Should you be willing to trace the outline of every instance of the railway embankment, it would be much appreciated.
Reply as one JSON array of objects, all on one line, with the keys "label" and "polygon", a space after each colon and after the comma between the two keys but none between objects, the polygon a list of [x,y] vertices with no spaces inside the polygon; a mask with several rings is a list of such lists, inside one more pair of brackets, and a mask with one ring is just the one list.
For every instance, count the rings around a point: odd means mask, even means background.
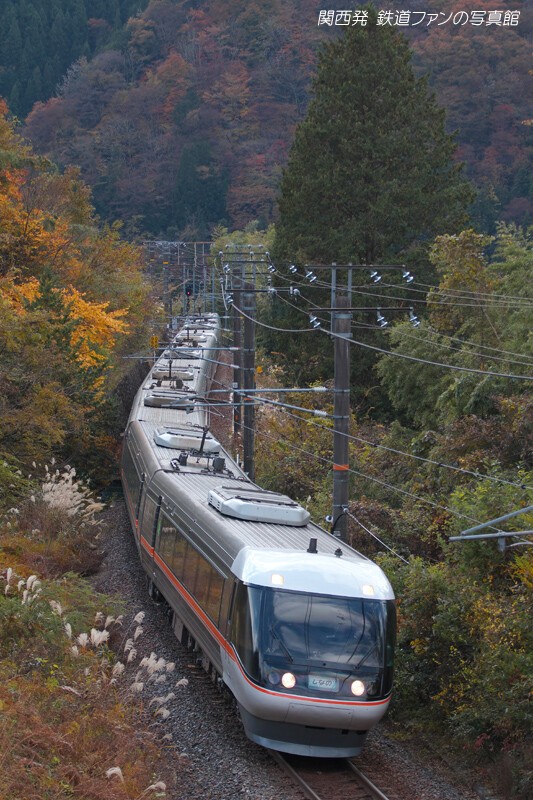
[{"label": "railway embankment", "polygon": [[[155,603],[147,596],[145,575],[141,569],[123,502],[118,500],[107,513],[109,523],[104,541],[106,555],[100,570],[93,580],[95,588],[108,594],[117,594],[124,604],[125,616],[144,611],[143,631],[136,642],[136,664],[151,653],[176,665],[171,677],[163,683],[149,682],[136,699],[145,711],[139,722],[139,737],[144,729],[156,734],[162,749],[159,763],[154,765],[154,773],[166,776],[167,800],[237,800],[244,797],[253,800],[300,800],[302,793],[270,758],[267,751],[247,740],[235,709],[219,692],[209,677],[196,662],[195,654],[187,651],[175,639],[164,606]],[[479,800],[480,794],[461,785],[459,775],[453,775],[446,763],[435,758],[430,762],[416,755],[412,748],[387,737],[381,728],[369,735],[361,761],[365,770],[378,785],[385,784],[398,800]],[[169,715],[155,715],[159,699],[174,694],[164,705]]]}]

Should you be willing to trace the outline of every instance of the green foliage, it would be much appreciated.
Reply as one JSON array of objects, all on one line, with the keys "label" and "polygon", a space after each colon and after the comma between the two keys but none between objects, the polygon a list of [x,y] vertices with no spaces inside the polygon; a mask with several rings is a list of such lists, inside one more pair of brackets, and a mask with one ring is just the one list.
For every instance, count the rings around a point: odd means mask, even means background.
[{"label": "green foliage", "polygon": [[[469,229],[458,236],[438,236],[431,250],[431,259],[442,277],[438,287],[430,291],[427,297],[429,316],[415,332],[407,323],[397,323],[389,334],[392,350],[424,361],[443,363],[473,371],[461,372],[424,364],[424,380],[420,381],[420,362],[385,355],[378,363],[377,372],[393,406],[405,422],[420,427],[452,423],[467,416],[491,419],[516,403],[527,409],[527,381],[482,375],[487,372],[527,376],[533,350],[530,316],[531,283],[529,279],[533,262],[531,233],[502,224],[493,240]],[[490,260],[487,255],[489,245],[493,251]]]},{"label": "green foliage", "polygon": [[[257,481],[266,488],[288,494],[306,505],[311,497],[317,495],[323,485],[325,470],[329,470],[329,463],[332,457],[332,434],[330,421],[324,421],[323,425],[318,425],[305,414],[296,412],[287,416],[281,408],[265,405],[257,413],[256,475]],[[317,395],[297,394],[293,396],[289,394],[285,396],[286,402],[305,407],[318,407]],[[331,414],[331,405],[324,405]]]},{"label": "green foliage", "polygon": [[221,253],[231,253],[233,249],[239,250],[249,248],[254,254],[255,259],[260,258],[262,253],[270,252],[272,248],[275,230],[273,224],[265,230],[260,229],[258,221],[255,220],[248,223],[243,230],[238,230],[230,231],[223,226],[218,226],[213,229],[211,251],[212,255],[216,257]]},{"label": "green foliage", "polygon": [[[456,230],[465,219],[466,209],[474,193],[461,175],[461,166],[452,161],[455,149],[454,138],[445,133],[444,113],[428,90],[425,80],[414,78],[407,41],[393,27],[376,25],[376,13],[370,9],[368,26],[351,26],[340,39],[328,43],[321,51],[313,95],[305,120],[298,127],[282,181],[274,253],[285,287],[292,277],[284,260],[313,264],[344,264],[415,263],[419,281],[432,275],[425,258],[431,238],[437,233]],[[301,362],[303,346],[307,363],[306,377],[309,381],[331,376],[331,345],[320,333],[305,338],[269,332],[263,335],[263,346],[276,353],[289,347],[288,369]],[[376,415],[388,413],[377,393],[371,391],[376,354],[367,348],[351,348],[352,400],[365,408],[374,407]],[[309,326],[307,318],[286,305],[277,304],[271,317],[275,328],[290,329]],[[363,342],[379,348],[387,344],[382,332],[364,330],[359,334]],[[418,406],[419,390],[411,392],[417,376],[415,367],[405,393],[411,406]],[[312,289],[312,300],[319,308],[329,304],[329,292]],[[356,294],[362,306],[376,307],[370,291]],[[375,310],[371,315],[358,312],[357,316],[366,326],[375,319]],[[425,401],[430,410],[437,395],[437,386]],[[356,271],[355,276],[368,282],[368,274]],[[388,305],[382,297],[388,293],[385,288],[380,294],[379,304]],[[410,372],[406,368],[396,380],[400,381]]]},{"label": "green foliage", "polygon": [[[402,420],[418,427],[430,426],[434,419],[436,406],[443,392],[454,383],[450,372],[429,364],[424,366],[424,381],[420,381],[420,365],[417,361],[390,356],[383,356],[377,364],[376,371],[394,409],[399,413]],[[441,341],[439,336],[426,331],[425,325],[421,326],[419,335],[413,335],[412,327],[408,321],[396,323],[389,336],[389,345],[394,352],[400,352],[418,359],[437,362],[441,361],[442,349],[438,347]]]},{"label": "green foliage", "polygon": [[403,720],[407,713],[411,719],[432,719],[435,724],[445,724],[453,735],[473,746],[495,752],[503,746],[509,750],[520,747],[532,723],[531,713],[528,707],[529,679],[532,667],[532,636],[530,622],[533,596],[509,582],[496,591],[489,577],[476,579],[462,568],[458,569],[451,551],[447,562],[429,566],[420,560],[412,560],[409,566],[400,566],[390,557],[381,560],[392,578],[400,597],[395,716]]},{"label": "green foliage", "polygon": [[276,234],[276,254],[292,259],[364,263],[372,264],[399,256],[436,233],[456,230],[465,219],[465,209],[472,198],[472,191],[460,175],[461,168],[451,161],[455,148],[453,138],[444,132],[444,114],[428,91],[426,81],[414,78],[408,44],[392,27],[376,25],[376,12],[370,9],[367,27],[351,26],[340,39],[324,46],[319,58],[318,73],[313,85],[313,97],[305,121],[299,125],[281,185],[280,218]]},{"label": "green foliage", "polygon": [[39,597],[32,603],[22,603],[20,595],[12,596],[1,593],[0,598],[0,660],[7,658],[13,661],[23,662],[29,654],[42,656],[46,654],[54,660],[59,651],[56,645],[58,634],[62,628],[61,621],[53,612],[48,602]]},{"label": "green foliage", "polygon": [[45,100],[52,96],[68,67],[80,57],[89,55],[109,42],[115,30],[123,24],[130,13],[134,13],[147,3],[143,0],[108,0],[104,3],[96,3],[92,0],[53,0],[26,0],[17,3],[6,0],[0,4],[0,94],[8,99],[13,113],[22,117],[28,113],[35,102]]},{"label": "green foliage", "polygon": [[3,511],[10,507],[14,507],[16,503],[28,488],[28,482],[18,467],[18,461],[11,456],[0,452],[0,485],[2,492],[0,502],[0,511]]},{"label": "green foliage", "polygon": [[197,141],[183,148],[176,179],[175,219],[178,230],[187,232],[186,238],[204,240],[209,237],[209,222],[223,220],[226,207],[227,179],[227,171],[219,168],[214,161],[209,143]]}]

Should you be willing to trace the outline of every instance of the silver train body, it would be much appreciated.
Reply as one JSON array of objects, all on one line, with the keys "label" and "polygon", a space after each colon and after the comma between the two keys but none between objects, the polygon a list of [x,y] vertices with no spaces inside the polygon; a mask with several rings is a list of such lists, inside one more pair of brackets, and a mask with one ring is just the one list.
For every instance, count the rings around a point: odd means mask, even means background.
[{"label": "silver train body", "polygon": [[378,566],[310,521],[308,512],[286,496],[264,491],[248,480],[240,467],[208,432],[208,410],[204,399],[212,383],[220,333],[219,318],[213,314],[185,320],[171,347],[157,360],[135,398],[125,437],[121,469],[125,496],[134,536],[152,596],[162,596],[171,608],[175,633],[182,643],[196,646],[206,667],[234,694],[248,738],[263,746],[300,755],[342,757],[359,754],[367,732],[382,718],[390,701],[395,627],[395,605],[391,586]]}]

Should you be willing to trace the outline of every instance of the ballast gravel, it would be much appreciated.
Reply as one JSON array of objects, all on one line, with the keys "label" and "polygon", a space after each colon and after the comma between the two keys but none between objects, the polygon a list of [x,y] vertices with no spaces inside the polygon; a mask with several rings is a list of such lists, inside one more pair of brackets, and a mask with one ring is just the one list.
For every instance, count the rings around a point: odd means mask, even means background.
[{"label": "ballast gravel", "polygon": [[[164,777],[167,783],[166,800],[236,800],[243,797],[252,800],[300,800],[302,793],[272,760],[267,751],[246,739],[235,706],[221,694],[208,675],[196,663],[196,655],[187,651],[175,638],[164,604],[155,604],[148,596],[146,582],[123,501],[118,498],[105,515],[107,524],[101,543],[106,555],[99,571],[92,581],[96,590],[121,597],[130,620],[140,611],[144,611],[143,632],[135,644],[138,652],[137,663],[152,652],[177,665],[166,686],[146,684],[140,699],[146,711],[144,723],[160,737],[163,753],[162,763],[153,766],[156,779]],[[362,757],[356,761],[374,782],[397,800],[479,800],[479,794],[452,786],[447,777],[424,764],[400,744],[387,738],[381,729],[370,733]],[[157,705],[149,700],[172,691],[176,696],[164,706],[171,712],[165,720],[154,716]],[[184,678],[181,685],[174,685]]]}]

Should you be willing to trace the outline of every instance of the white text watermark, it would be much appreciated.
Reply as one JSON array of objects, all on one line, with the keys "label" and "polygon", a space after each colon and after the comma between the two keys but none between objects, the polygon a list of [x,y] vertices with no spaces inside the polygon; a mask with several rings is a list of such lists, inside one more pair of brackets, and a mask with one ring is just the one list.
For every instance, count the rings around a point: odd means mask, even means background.
[{"label": "white text watermark", "polygon": [[[515,10],[478,10],[447,12],[380,10],[377,17],[377,26],[409,26],[414,27],[418,25],[433,26],[453,25],[458,27],[467,25],[476,26],[490,26],[509,27],[518,25],[521,11]],[[363,9],[337,11],[333,10],[319,10],[318,25],[335,26],[366,26],[368,21],[368,10]]]}]

